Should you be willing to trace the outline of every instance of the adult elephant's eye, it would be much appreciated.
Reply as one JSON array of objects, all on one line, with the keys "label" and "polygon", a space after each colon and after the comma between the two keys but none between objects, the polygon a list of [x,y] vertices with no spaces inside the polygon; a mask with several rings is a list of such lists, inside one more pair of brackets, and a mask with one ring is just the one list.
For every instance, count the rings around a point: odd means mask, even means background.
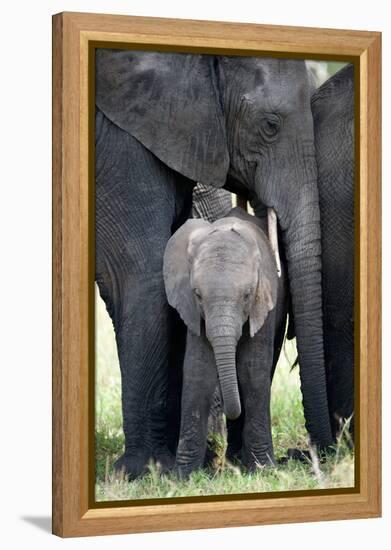
[{"label": "adult elephant's eye", "polygon": [[265,140],[269,142],[274,141],[278,136],[281,129],[281,120],[279,116],[274,114],[267,114],[261,122],[261,133]]}]

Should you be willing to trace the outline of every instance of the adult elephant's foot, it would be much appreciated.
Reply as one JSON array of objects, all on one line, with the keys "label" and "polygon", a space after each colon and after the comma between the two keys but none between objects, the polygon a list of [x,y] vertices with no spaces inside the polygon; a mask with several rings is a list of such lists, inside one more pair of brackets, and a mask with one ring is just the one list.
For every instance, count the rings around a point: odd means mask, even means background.
[{"label": "adult elephant's foot", "polygon": [[148,466],[151,460],[150,453],[140,451],[136,453],[125,453],[114,463],[114,467],[115,471],[127,477],[129,481],[135,479],[144,475],[148,472]]},{"label": "adult elephant's foot", "polygon": [[175,460],[171,453],[167,450],[163,450],[152,455],[147,451],[139,451],[135,453],[125,453],[115,462],[114,467],[115,471],[122,473],[130,481],[143,476],[149,472],[151,467],[156,467],[156,468],[160,474],[165,474],[171,471],[174,466]]},{"label": "adult elephant's foot", "polygon": [[257,452],[253,450],[242,449],[241,462],[244,468],[249,472],[254,472],[265,467],[275,467],[277,463],[274,456],[273,449],[265,450],[267,451]]}]

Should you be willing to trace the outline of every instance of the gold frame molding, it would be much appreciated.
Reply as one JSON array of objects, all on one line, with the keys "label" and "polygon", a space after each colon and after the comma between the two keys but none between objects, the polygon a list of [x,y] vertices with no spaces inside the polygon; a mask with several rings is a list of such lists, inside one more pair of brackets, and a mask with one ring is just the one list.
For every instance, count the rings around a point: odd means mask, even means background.
[{"label": "gold frame molding", "polygon": [[[294,27],[74,13],[62,13],[53,16],[53,533],[63,537],[327,520],[378,517],[381,513],[381,163],[381,34],[376,32]],[[93,381],[89,367],[93,361],[94,337],[92,329],[94,253],[91,245],[94,229],[93,194],[93,119],[91,105],[91,84],[94,75],[93,52],[97,46],[252,55],[262,55],[316,59],[348,60],[356,65],[356,158],[358,168],[356,172],[356,285],[355,318],[360,322],[356,332],[356,374],[355,402],[360,405],[356,436],[356,484],[354,489],[303,491],[257,495],[237,495],[219,498],[165,499],[163,505],[156,502],[95,503],[91,497],[91,465],[93,461],[92,413]]]}]

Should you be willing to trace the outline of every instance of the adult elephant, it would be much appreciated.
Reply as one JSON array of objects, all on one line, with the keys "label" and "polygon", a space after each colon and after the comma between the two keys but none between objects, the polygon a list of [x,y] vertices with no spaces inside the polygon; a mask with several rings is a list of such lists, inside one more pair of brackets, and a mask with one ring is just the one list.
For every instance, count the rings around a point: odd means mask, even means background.
[{"label": "adult elephant", "polygon": [[125,453],[118,463],[132,476],[139,475],[151,456],[169,468],[171,459],[166,440],[176,443],[172,428],[174,420],[167,398],[169,379],[180,360],[173,350],[173,319],[165,298],[162,276],[162,262],[165,245],[171,235],[185,220],[189,212],[192,190],[195,182],[236,191],[276,211],[285,247],[295,320],[306,427],[313,442],[324,447],[332,442],[327,403],[323,348],[319,208],[309,81],[304,61],[263,58],[157,53],[98,49],[96,60],[96,279],[115,327],[122,378],[122,402],[125,438]]},{"label": "adult elephant", "polygon": [[[329,79],[317,90],[312,99],[312,107],[314,120],[316,156],[317,160],[322,238],[322,270],[324,337],[327,389],[331,425],[334,438],[341,428],[342,422],[353,414],[354,408],[354,165],[354,67],[350,63]],[[353,420],[350,426],[353,434]]]}]

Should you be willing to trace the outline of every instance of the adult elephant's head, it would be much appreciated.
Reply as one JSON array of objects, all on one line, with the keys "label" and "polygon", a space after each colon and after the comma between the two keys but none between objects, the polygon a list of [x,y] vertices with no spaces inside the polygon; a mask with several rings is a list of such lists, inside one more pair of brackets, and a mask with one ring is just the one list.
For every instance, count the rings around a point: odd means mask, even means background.
[{"label": "adult elephant's head", "polygon": [[306,425],[313,441],[324,447],[332,441],[328,413],[324,366],[321,292],[320,233],[312,116],[310,105],[310,85],[304,61],[248,57],[220,57],[201,55],[174,54],[101,49],[97,51],[96,76],[96,104],[110,120],[131,134],[168,166],[192,180],[219,187],[229,184],[234,189],[242,189],[256,201],[275,210],[284,236],[295,322]]}]

